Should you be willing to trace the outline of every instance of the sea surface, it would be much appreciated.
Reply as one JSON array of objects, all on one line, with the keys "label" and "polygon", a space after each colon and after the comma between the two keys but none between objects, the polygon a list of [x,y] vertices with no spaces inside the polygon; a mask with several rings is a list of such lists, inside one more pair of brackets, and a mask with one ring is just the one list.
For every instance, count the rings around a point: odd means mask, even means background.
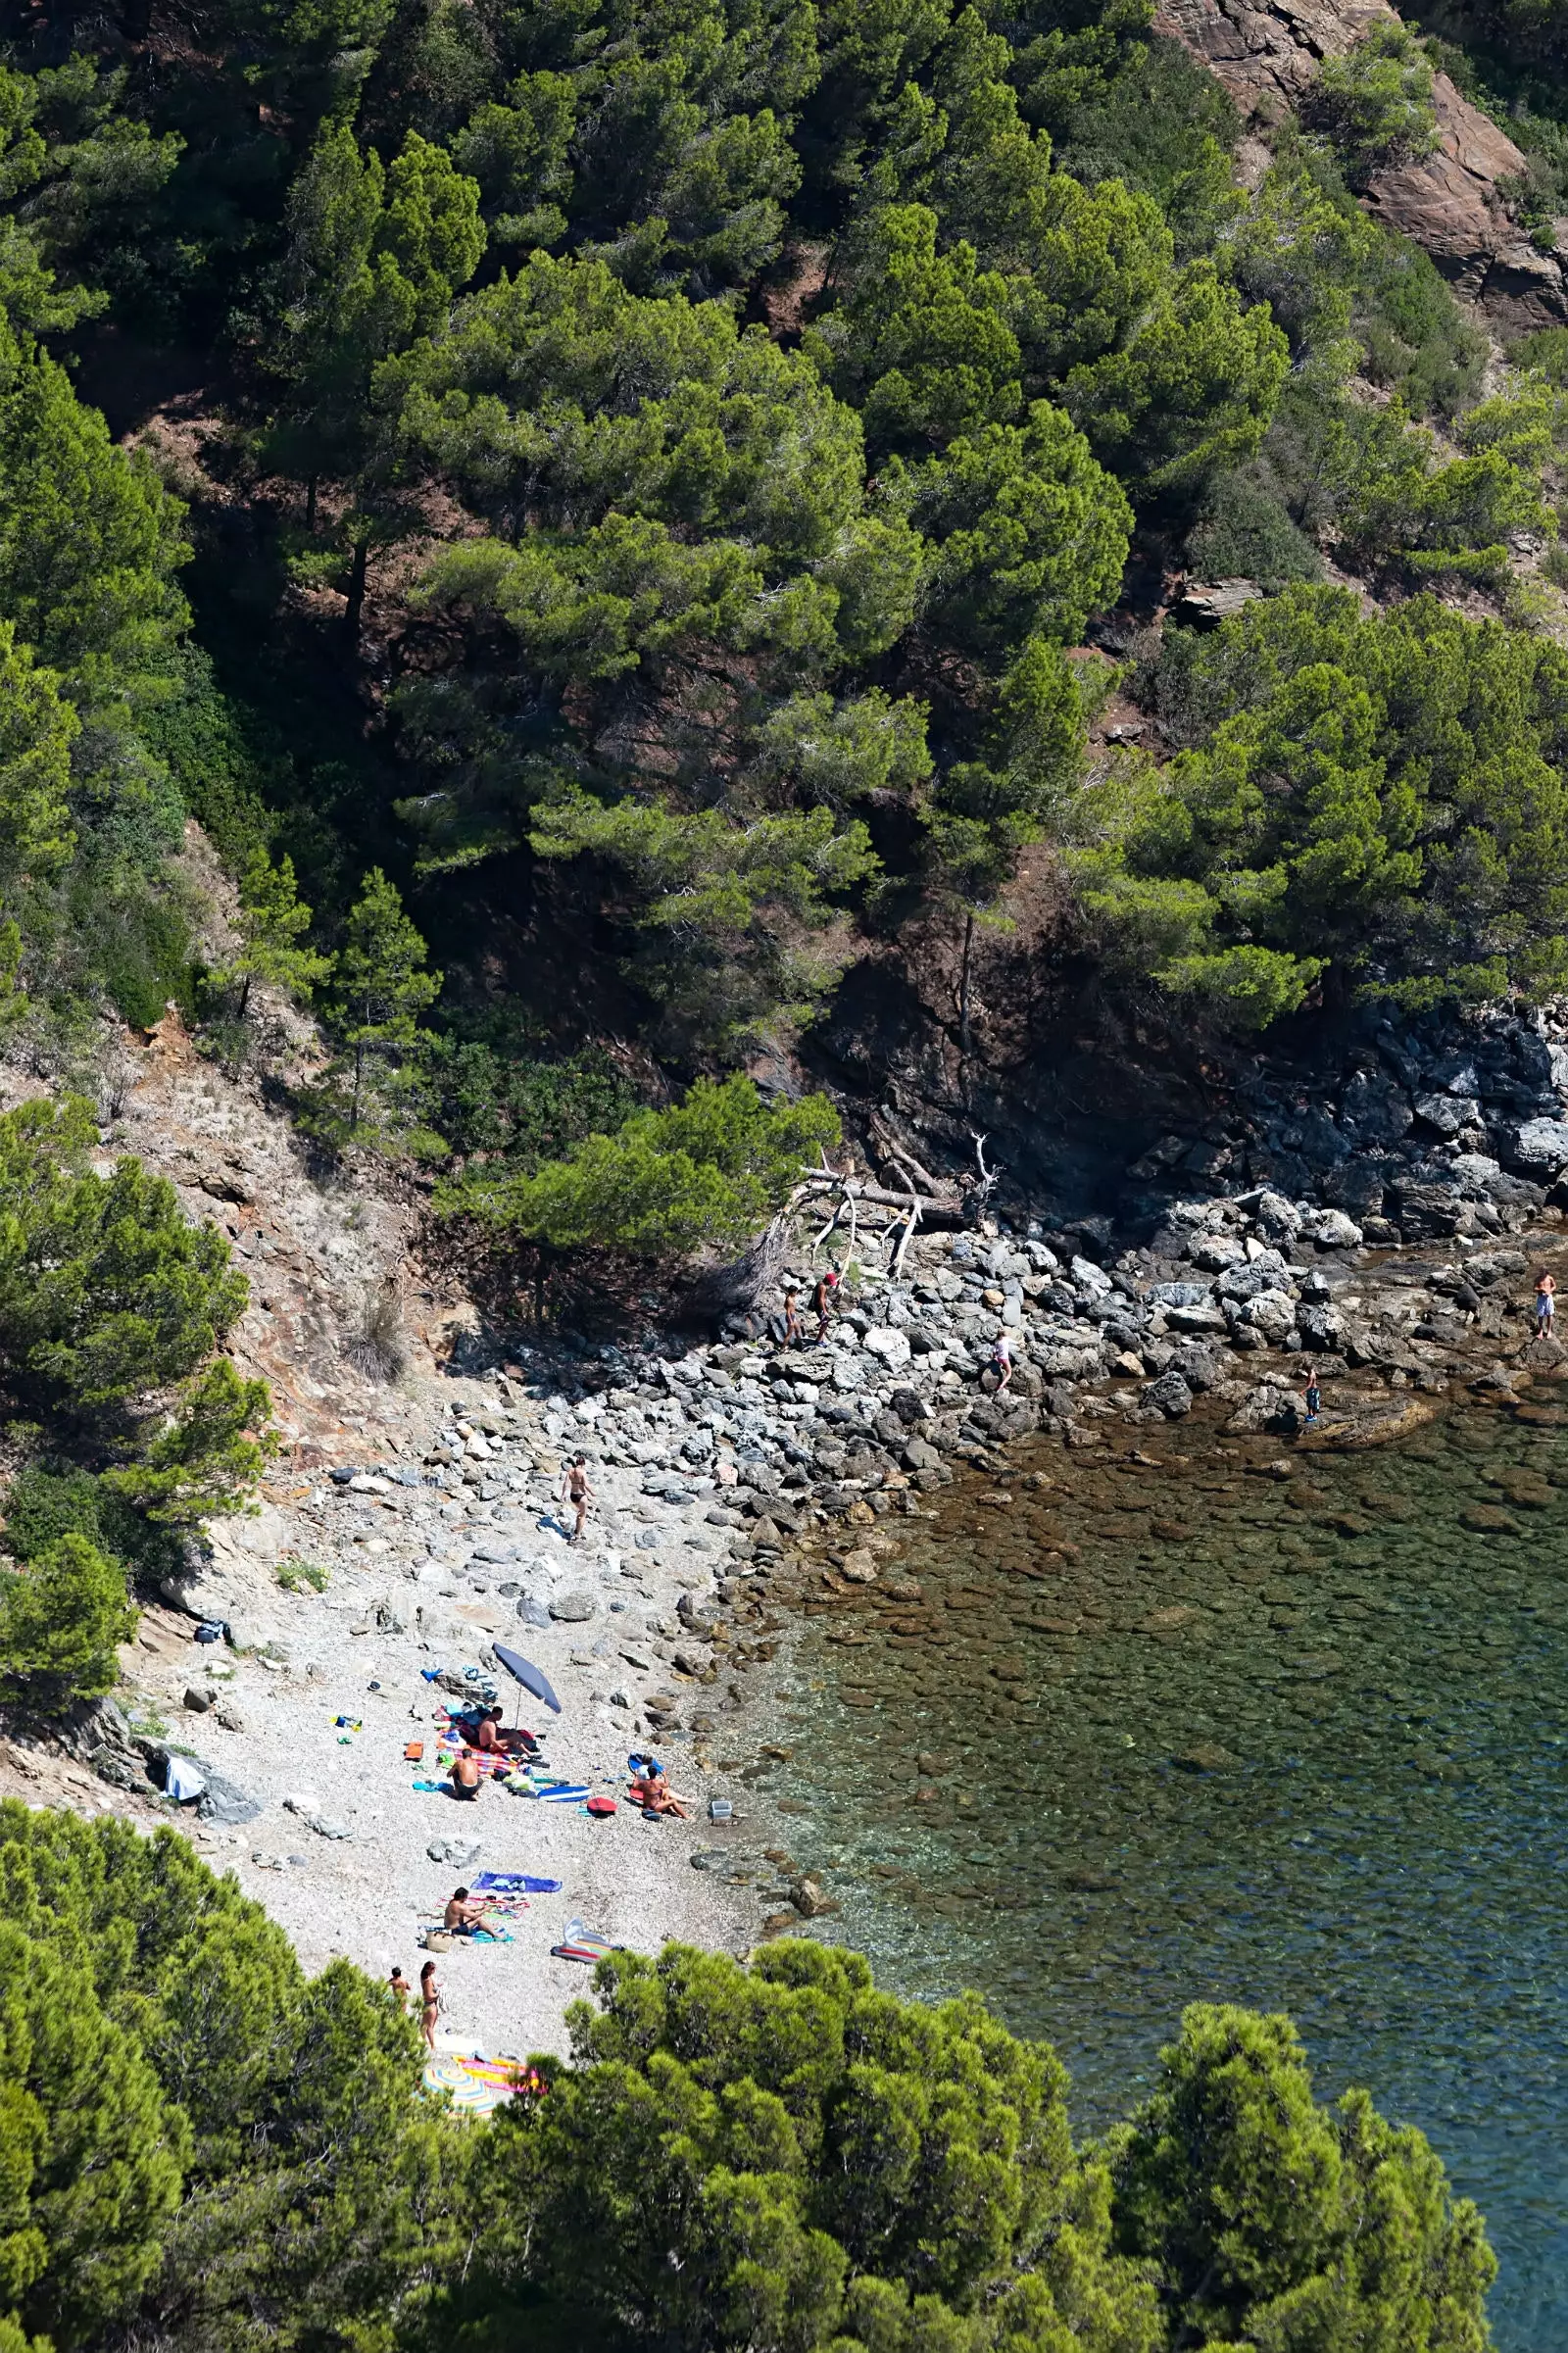
[{"label": "sea surface", "polygon": [[1071,2068],[1079,2129],[1101,2128],[1138,2101],[1187,2001],[1217,1998],[1290,2011],[1306,2038],[1321,2098],[1362,2083],[1388,2117],[1421,2126],[1486,2219],[1502,2267],[1491,2307],[1501,2353],[1559,2353],[1568,2335],[1568,1412],[1545,1402],[1479,1404],[1468,1397],[1396,1445],[1357,1453],[1293,1452],[1274,1438],[1228,1439],[1217,1426],[1105,1427],[1104,1447],[1085,1454],[1044,1441],[1000,1476],[964,1471],[928,1521],[879,1523],[907,1539],[871,1587],[831,1590],[791,1636],[770,1796],[799,1821],[799,1852],[824,1865],[843,1911],[830,1930],[870,1954],[883,1983],[927,1998],[976,1985],[1015,2031],[1054,2041]]}]

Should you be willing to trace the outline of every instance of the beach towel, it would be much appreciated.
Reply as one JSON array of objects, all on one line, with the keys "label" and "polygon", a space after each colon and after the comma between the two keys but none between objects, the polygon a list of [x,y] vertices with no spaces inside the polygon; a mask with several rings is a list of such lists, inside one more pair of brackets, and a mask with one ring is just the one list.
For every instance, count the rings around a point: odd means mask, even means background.
[{"label": "beach towel", "polygon": [[471,2057],[451,2054],[428,2060],[423,2073],[423,2085],[429,2092],[447,2092],[455,2110],[473,2115],[489,2115],[512,2095],[524,2072],[520,2062],[503,2058],[487,2059],[476,2054]]},{"label": "beach towel", "polygon": [[587,1785],[555,1782],[545,1783],[529,1782],[515,1778],[509,1781],[508,1786],[516,1793],[548,1802],[574,1804],[586,1800],[590,1792]]},{"label": "beach towel", "polygon": [[424,1752],[424,1744],[422,1740],[411,1740],[406,1745],[403,1753],[406,1761],[418,1762],[422,1760]]},{"label": "beach towel", "polygon": [[517,1873],[484,1871],[476,1875],[469,1884],[474,1893],[517,1894],[522,1893],[552,1893],[560,1891],[562,1884],[559,1880]]}]

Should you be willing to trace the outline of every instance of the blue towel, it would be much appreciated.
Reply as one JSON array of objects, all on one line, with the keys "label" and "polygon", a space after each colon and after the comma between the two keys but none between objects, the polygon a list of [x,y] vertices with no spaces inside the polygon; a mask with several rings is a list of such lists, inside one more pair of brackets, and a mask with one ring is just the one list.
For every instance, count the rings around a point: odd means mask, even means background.
[{"label": "blue towel", "polygon": [[492,1892],[500,1894],[534,1893],[551,1893],[560,1891],[562,1884],[559,1880],[516,1873],[484,1871],[476,1875],[469,1884],[474,1892]]}]

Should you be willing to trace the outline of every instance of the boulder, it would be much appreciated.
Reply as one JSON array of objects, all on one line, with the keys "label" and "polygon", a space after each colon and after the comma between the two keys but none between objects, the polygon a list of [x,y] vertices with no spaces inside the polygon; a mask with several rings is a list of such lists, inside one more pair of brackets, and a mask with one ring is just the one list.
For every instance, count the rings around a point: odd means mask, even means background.
[{"label": "boulder", "polygon": [[1323,1250],[1351,1249],[1359,1247],[1363,1239],[1361,1228],[1343,1209],[1323,1208],[1306,1212],[1301,1219],[1301,1232]]},{"label": "boulder", "polygon": [[1515,1167],[1530,1174],[1552,1178],[1568,1163],[1568,1120],[1541,1117],[1524,1122],[1514,1131],[1510,1140],[1510,1160]]},{"label": "boulder", "polygon": [[204,1821],[231,1827],[247,1824],[259,1817],[264,1809],[263,1804],[223,1776],[215,1772],[204,1763],[202,1767],[206,1786],[197,1805],[198,1817]]},{"label": "boulder", "polygon": [[[1380,221],[1423,247],[1446,277],[1486,309],[1494,321],[1515,331],[1568,322],[1568,297],[1557,257],[1539,254],[1513,223],[1498,184],[1529,175],[1525,157],[1504,132],[1462,97],[1448,75],[1437,74],[1433,93],[1440,146],[1432,156],[1374,175],[1362,202]],[[1246,114],[1276,123],[1297,107],[1325,57],[1342,55],[1375,25],[1399,22],[1385,0],[1295,0],[1271,14],[1244,0],[1157,0],[1155,29],[1179,40],[1212,72]]]},{"label": "boulder", "polygon": [[1445,1093],[1423,1095],[1416,1099],[1415,1109],[1417,1116],[1444,1138],[1452,1138],[1475,1120],[1475,1106],[1465,1099]]},{"label": "boulder", "polygon": [[1242,1319],[1249,1326],[1261,1332],[1272,1341],[1281,1340],[1296,1328],[1297,1304],[1288,1293],[1266,1289],[1246,1301],[1242,1309]]},{"label": "boulder", "polygon": [[1168,1418],[1179,1418],[1189,1413],[1193,1405],[1193,1392],[1180,1373],[1171,1369],[1154,1381],[1147,1383],[1141,1394],[1144,1404],[1155,1407]]},{"label": "boulder", "polygon": [[875,1326],[865,1334],[863,1345],[866,1350],[883,1361],[893,1371],[901,1371],[909,1363],[912,1351],[907,1335],[904,1330],[891,1326]]},{"label": "boulder", "polygon": [[579,1590],[552,1597],[548,1605],[548,1615],[554,1620],[564,1623],[583,1623],[593,1619],[597,1605],[592,1594]]},{"label": "boulder", "polygon": [[1178,623],[1202,629],[1213,629],[1240,613],[1251,602],[1259,599],[1265,594],[1259,583],[1250,579],[1234,577],[1207,583],[1194,582],[1187,585],[1173,609],[1172,617]]}]

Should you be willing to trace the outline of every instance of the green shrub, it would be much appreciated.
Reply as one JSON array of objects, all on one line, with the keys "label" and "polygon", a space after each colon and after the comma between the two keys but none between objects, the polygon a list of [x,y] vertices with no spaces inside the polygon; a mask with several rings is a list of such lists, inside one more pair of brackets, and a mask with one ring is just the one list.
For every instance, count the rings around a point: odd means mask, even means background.
[{"label": "green shrub", "polygon": [[0,1573],[0,1697],[32,1708],[56,1713],[75,1699],[94,1697],[111,1689],[119,1676],[115,1649],[134,1632],[135,1614],[128,1601],[124,1569],[79,1533],[67,1533],[42,1546],[21,1572]]},{"label": "green shrub", "polygon": [[780,1205],[820,1148],[839,1141],[838,1116],[823,1097],[766,1104],[750,1080],[738,1076],[722,1084],[700,1080],[680,1105],[669,1110],[638,1112],[612,1136],[592,1135],[561,1160],[545,1163],[532,1176],[492,1182],[483,1178],[447,1190],[443,1204],[450,1210],[470,1209],[520,1236],[557,1247],[614,1247],[651,1259],[682,1258],[702,1249],[732,1250],[747,1242]]},{"label": "green shrub", "polygon": [[1322,578],[1322,562],[1317,550],[1292,520],[1282,501],[1246,475],[1231,475],[1214,485],[1188,541],[1189,563],[1201,578],[1248,577],[1273,590],[1292,580],[1314,580]]},{"label": "green shrub", "polygon": [[[27,1399],[74,1447],[107,1455],[106,1486],[161,1522],[238,1508],[266,1459],[270,1400],[265,1383],[243,1381],[215,1349],[247,1304],[248,1290],[217,1229],[186,1222],[172,1185],[125,1157],[104,1178],[84,1165],[98,1139],[91,1108],[77,1098],[55,1103],[39,1099],[0,1117],[0,1365],[12,1396]],[[81,1532],[88,1525],[86,1493],[73,1482],[50,1500],[39,1474],[21,1499],[24,1521],[54,1512]],[[112,1529],[99,1502],[99,1532]]]},{"label": "green shrub", "polygon": [[1377,169],[1396,168],[1431,154],[1438,144],[1433,93],[1433,69],[1415,34],[1396,24],[1377,26],[1343,56],[1325,59],[1299,109],[1303,122],[1330,141],[1352,186],[1363,186]]}]

